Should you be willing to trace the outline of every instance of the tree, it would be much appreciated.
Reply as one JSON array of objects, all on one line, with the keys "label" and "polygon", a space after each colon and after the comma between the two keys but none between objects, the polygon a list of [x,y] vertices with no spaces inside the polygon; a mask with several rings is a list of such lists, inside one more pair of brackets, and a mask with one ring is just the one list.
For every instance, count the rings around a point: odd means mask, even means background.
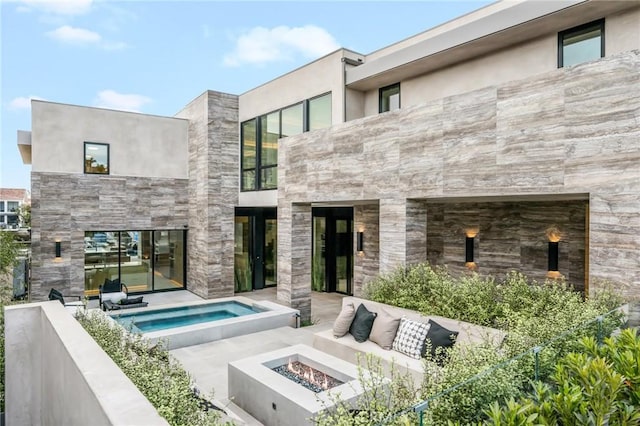
[{"label": "tree", "polygon": [[18,253],[18,248],[15,242],[14,232],[8,231],[0,231],[0,275],[4,275],[5,273],[10,272],[10,267],[14,266]]},{"label": "tree", "polygon": [[19,207],[17,211],[19,219],[20,226],[22,227],[26,227],[30,228],[31,226],[31,205],[27,204],[23,204],[23,205]]}]

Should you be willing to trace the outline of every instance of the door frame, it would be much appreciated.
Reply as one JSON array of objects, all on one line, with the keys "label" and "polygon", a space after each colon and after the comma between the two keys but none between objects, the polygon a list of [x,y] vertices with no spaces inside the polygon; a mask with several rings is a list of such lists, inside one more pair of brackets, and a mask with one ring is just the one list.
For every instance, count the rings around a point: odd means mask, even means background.
[{"label": "door frame", "polygon": [[266,219],[277,219],[277,208],[273,207],[235,207],[235,217],[240,216],[249,217],[249,226],[250,230],[249,243],[249,252],[252,281],[252,290],[257,290],[269,287],[273,287],[277,285],[265,285],[266,266],[265,263],[265,241]]},{"label": "door frame", "polygon": [[[334,292],[349,295],[353,295],[353,271],[354,261],[353,238],[353,228],[354,218],[353,207],[312,207],[312,224],[315,217],[325,217],[325,243],[324,247],[325,259],[325,281],[324,292]],[[336,248],[336,241],[337,237],[336,228],[336,220],[347,220],[348,235],[347,262],[346,266],[348,271],[347,278],[346,292],[341,292],[337,290],[336,270],[337,259]],[[315,229],[312,229],[312,271],[314,258],[313,248],[314,235]]]}]

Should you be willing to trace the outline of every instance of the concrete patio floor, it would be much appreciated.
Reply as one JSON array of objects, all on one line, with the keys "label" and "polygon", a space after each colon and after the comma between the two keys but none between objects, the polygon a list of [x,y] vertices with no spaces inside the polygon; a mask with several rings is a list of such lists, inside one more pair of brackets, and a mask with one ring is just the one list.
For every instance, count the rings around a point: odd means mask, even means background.
[{"label": "concrete patio floor", "polygon": [[[214,401],[217,406],[224,407],[233,414],[231,418],[238,424],[257,425],[261,424],[228,400],[227,364],[232,361],[297,344],[305,344],[311,346],[314,333],[332,327],[334,321],[341,309],[343,294],[312,292],[312,325],[299,328],[284,327],[183,348],[169,351],[186,369],[204,396]],[[162,305],[204,300],[187,290],[145,294],[143,299],[149,303],[149,307],[157,307]],[[260,290],[236,294],[255,300],[266,300],[281,304],[276,298],[276,288],[267,288]],[[88,308],[98,308],[98,299],[89,301]],[[213,390],[213,398],[210,397]]]}]

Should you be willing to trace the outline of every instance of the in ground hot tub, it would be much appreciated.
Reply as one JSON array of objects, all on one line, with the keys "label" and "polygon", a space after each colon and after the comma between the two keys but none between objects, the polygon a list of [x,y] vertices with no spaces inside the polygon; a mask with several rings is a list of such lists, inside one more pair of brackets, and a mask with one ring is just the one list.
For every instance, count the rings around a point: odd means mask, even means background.
[{"label": "in ground hot tub", "polygon": [[143,308],[125,313],[115,313],[109,314],[113,319],[132,332],[142,334],[152,342],[162,340],[169,350],[256,332],[286,326],[294,327],[299,311],[268,301],[257,301],[239,296],[176,305],[167,305],[157,309]]}]

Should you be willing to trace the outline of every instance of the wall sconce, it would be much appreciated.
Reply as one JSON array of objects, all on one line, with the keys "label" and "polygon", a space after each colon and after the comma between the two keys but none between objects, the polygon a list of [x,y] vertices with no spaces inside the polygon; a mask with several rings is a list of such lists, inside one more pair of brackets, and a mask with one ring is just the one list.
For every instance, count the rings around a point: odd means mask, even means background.
[{"label": "wall sconce", "polygon": [[61,259],[61,242],[60,240],[56,240],[55,243],[55,259],[56,261],[60,261]]},{"label": "wall sconce", "polygon": [[470,270],[474,270],[478,267],[474,260],[474,254],[475,236],[477,236],[479,229],[476,227],[470,228],[465,231],[466,238],[465,241],[465,266]]},{"label": "wall sconce", "polygon": [[557,226],[553,225],[546,230],[545,233],[549,242],[548,243],[548,267],[547,278],[557,278],[561,277],[558,266],[559,262],[559,241],[561,240],[562,234]]},{"label": "wall sconce", "polygon": [[364,240],[363,242],[364,236],[364,235],[362,231],[358,231],[360,232],[357,232],[357,251],[359,252],[363,252]]}]

